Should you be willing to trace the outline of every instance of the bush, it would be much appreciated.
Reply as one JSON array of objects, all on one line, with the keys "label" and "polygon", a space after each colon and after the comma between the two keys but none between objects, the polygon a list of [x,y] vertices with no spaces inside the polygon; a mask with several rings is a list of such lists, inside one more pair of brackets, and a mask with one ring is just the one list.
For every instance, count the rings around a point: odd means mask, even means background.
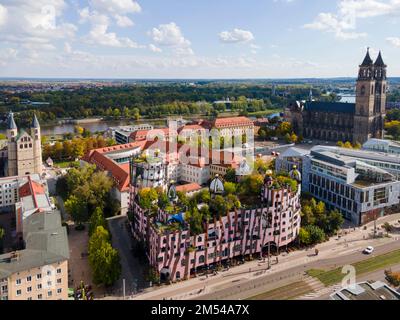
[{"label": "bush", "polygon": [[389,270],[385,270],[385,275],[388,282],[392,285],[396,287],[400,286],[400,272],[393,272]]},{"label": "bush", "polygon": [[314,225],[310,225],[303,228],[309,233],[310,237],[310,244],[315,244],[323,242],[325,240],[326,236],[324,232],[320,227]]}]

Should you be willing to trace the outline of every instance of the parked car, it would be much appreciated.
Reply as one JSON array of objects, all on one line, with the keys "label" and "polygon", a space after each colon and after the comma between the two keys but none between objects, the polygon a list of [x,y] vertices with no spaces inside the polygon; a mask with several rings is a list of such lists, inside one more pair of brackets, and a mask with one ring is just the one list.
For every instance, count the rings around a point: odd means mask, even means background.
[{"label": "parked car", "polygon": [[366,247],[363,251],[364,254],[370,254],[374,251],[374,247],[370,246]]}]

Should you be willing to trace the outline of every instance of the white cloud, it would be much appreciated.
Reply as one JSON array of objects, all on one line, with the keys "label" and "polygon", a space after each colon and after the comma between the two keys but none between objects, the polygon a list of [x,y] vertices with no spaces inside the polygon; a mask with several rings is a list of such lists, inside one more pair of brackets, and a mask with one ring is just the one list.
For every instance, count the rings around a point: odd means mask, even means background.
[{"label": "white cloud", "polygon": [[367,36],[367,34],[362,32],[356,32],[357,26],[357,21],[360,19],[382,16],[400,16],[400,0],[390,0],[386,1],[380,0],[340,0],[338,4],[338,9],[337,13],[320,13],[312,23],[304,25],[305,28],[318,30],[335,34],[336,37],[342,39],[354,39]]},{"label": "white cloud", "polygon": [[139,3],[133,0],[90,0],[89,5],[91,10],[108,16],[113,18],[116,24],[120,27],[130,27],[134,25],[134,22],[127,16],[130,14],[141,13],[141,8]]},{"label": "white cloud", "polygon": [[162,24],[157,28],[153,28],[150,34],[155,42],[160,45],[167,46],[190,46],[190,41],[185,38],[182,33],[179,27],[173,22],[167,24]]},{"label": "white cloud", "polygon": [[176,54],[183,55],[193,55],[194,53],[191,47],[191,42],[185,38],[180,28],[173,22],[166,24],[162,24],[157,27],[154,27],[149,33],[155,43],[161,46],[170,47],[174,49]]},{"label": "white cloud", "polygon": [[106,12],[114,14],[120,14],[122,15],[141,12],[141,8],[137,1],[129,0],[90,0],[90,4],[93,9],[99,11]]},{"label": "white cloud", "polygon": [[224,31],[219,34],[219,38],[221,42],[228,43],[235,43],[248,42],[254,40],[254,38],[253,34],[249,31],[244,30],[236,28],[234,30],[230,31]]},{"label": "white cloud", "polygon": [[330,13],[320,13],[313,23],[308,24],[304,25],[304,28],[318,30],[327,32],[334,33],[336,37],[345,40],[350,39],[354,39],[362,37],[366,37],[368,35],[365,33],[359,33],[346,30],[354,29],[354,27],[344,19],[341,19],[334,15]]},{"label": "white cloud", "polygon": [[120,37],[114,32],[109,32],[108,30],[110,23],[110,18],[106,15],[93,10],[92,12],[87,8],[85,8],[81,10],[80,9],[79,13],[82,23],[89,21],[91,25],[91,29],[88,35],[84,37],[84,41],[90,44],[114,47],[121,47],[138,48],[142,47],[135,42],[131,39],[126,37]]},{"label": "white cloud", "polygon": [[[3,24],[2,31],[0,35],[0,40],[11,42],[46,42],[48,43],[56,39],[67,38],[73,38],[77,30],[76,26],[70,23],[59,21],[66,7],[64,0],[55,0],[50,3],[46,0],[25,1],[21,0],[19,1],[3,0],[0,6],[0,20]],[[6,16],[14,18],[5,20]]]},{"label": "white cloud", "polygon": [[400,47],[400,38],[396,37],[389,37],[385,39],[391,44],[396,47]]},{"label": "white cloud", "polygon": [[114,17],[116,20],[117,25],[121,27],[127,27],[134,26],[134,22],[129,18],[127,16],[115,15]]},{"label": "white cloud", "polygon": [[0,4],[0,27],[4,25],[6,23],[7,19],[7,8]]},{"label": "white cloud", "polygon": [[8,64],[10,62],[14,60],[16,60],[18,52],[16,49],[12,48],[6,48],[1,50],[0,51],[0,66],[4,66]]},{"label": "white cloud", "polygon": [[151,44],[150,43],[149,48],[152,52],[156,52],[158,53],[162,52],[162,49],[158,47],[153,44]]}]

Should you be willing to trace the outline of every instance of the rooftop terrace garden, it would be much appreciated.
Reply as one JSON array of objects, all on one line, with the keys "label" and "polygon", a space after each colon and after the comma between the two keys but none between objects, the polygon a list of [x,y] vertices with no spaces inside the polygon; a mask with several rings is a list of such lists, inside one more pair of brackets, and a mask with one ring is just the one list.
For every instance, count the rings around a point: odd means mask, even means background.
[{"label": "rooftop terrace garden", "polygon": [[[147,215],[152,218],[156,218],[160,208],[171,217],[167,224],[154,220],[154,225],[161,231],[173,231],[179,229],[190,228],[192,235],[203,233],[205,224],[228,214],[228,213],[241,208],[254,208],[260,201],[261,189],[264,183],[264,175],[258,173],[254,173],[244,177],[238,182],[233,182],[220,179],[223,184],[223,189],[220,193],[212,194],[207,187],[196,194],[190,197],[181,192],[176,192],[176,199],[169,199],[167,193],[160,188],[153,189],[147,188],[141,189],[138,194],[138,202],[141,207],[147,210]],[[274,181],[272,187],[277,189],[288,188],[297,193],[297,181],[283,175],[272,176]],[[182,219],[180,222],[175,219]]]}]

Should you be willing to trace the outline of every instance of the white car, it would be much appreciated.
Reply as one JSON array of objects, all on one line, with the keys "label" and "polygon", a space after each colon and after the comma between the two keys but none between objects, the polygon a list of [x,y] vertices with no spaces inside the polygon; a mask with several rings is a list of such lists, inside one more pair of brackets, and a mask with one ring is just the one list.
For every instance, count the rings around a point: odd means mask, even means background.
[{"label": "white car", "polygon": [[374,251],[374,247],[370,246],[366,247],[363,251],[364,254],[370,254]]}]

